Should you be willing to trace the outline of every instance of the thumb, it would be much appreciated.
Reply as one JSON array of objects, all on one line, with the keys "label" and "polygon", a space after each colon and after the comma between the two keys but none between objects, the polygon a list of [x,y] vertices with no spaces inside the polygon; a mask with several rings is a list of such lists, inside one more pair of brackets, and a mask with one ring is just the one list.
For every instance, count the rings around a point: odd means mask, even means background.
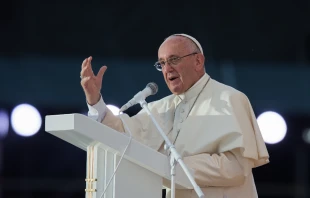
[{"label": "thumb", "polygon": [[107,66],[102,66],[99,71],[97,75],[100,79],[102,79],[104,74],[107,69]]}]

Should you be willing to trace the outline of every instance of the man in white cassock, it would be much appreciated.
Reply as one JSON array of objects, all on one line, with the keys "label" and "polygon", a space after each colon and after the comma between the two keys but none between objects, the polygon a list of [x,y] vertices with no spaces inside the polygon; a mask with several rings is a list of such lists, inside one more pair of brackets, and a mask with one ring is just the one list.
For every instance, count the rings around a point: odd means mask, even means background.
[{"label": "man in white cassock", "polygon": [[[158,61],[155,65],[156,69],[162,72],[168,87],[173,94],[147,105],[170,140],[175,146],[188,168],[194,170],[194,175],[195,180],[202,190],[207,198],[254,198],[258,197],[252,172],[253,168],[269,163],[269,156],[250,103],[246,95],[235,89],[212,79],[205,71],[205,59],[202,47],[196,39],[186,34],[177,34],[167,37],[158,49]],[[106,106],[100,93],[101,89],[102,79],[107,67],[103,65],[96,76],[92,70],[91,64],[92,56],[83,60],[81,74],[81,84],[85,93],[89,110],[89,116],[95,116],[96,120],[120,132],[127,132],[123,125],[123,120],[127,123],[134,138],[144,144],[165,154],[164,145],[165,143],[152,121],[145,111],[141,110],[137,115],[130,117],[125,113],[115,117]],[[197,196],[194,190],[176,190],[176,198],[193,198]],[[170,192],[168,188],[166,197],[170,197]]]}]

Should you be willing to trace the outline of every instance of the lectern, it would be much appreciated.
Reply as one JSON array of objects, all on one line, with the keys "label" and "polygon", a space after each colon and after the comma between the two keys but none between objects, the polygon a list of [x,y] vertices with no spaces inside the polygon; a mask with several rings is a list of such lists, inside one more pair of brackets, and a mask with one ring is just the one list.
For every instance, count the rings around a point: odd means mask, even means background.
[{"label": "lectern", "polygon": [[[118,168],[113,179],[108,187],[104,196],[102,196],[103,191],[114,172],[122,154],[129,141],[129,137],[127,134],[118,132],[82,114],[64,114],[60,115],[50,115],[45,117],[45,131],[87,152],[87,166],[85,182],[86,182],[85,195],[88,198],[161,198],[162,188],[169,187],[170,171],[169,158],[153,149],[146,146],[133,139],[132,139]],[[181,168],[177,164],[176,171],[176,176],[175,181],[176,189],[193,189],[192,185]]]}]

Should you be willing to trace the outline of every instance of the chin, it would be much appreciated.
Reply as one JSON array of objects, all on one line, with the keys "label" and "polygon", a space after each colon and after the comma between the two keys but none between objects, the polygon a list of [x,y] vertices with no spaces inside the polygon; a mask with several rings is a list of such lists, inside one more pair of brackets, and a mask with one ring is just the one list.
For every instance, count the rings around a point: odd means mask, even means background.
[{"label": "chin", "polygon": [[183,93],[181,89],[177,87],[173,87],[169,88],[172,93],[176,95],[182,94]]}]

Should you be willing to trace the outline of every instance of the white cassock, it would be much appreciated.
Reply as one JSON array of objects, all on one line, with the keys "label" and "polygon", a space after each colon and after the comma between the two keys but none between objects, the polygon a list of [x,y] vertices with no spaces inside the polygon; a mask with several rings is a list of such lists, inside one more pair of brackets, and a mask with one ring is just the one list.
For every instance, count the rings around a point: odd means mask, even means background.
[{"label": "white cassock", "polygon": [[[247,97],[240,91],[211,79],[209,75],[205,74],[200,80],[185,93],[180,95],[170,95],[160,100],[148,104],[149,108],[171,141],[175,145],[176,149],[183,158],[184,162],[189,168],[194,170],[194,177],[197,183],[201,188],[207,198],[254,198],[258,197],[251,169],[265,164],[269,162],[269,156],[250,103]],[[164,141],[151,120],[145,111],[141,110],[137,115],[130,117],[126,114],[120,115],[129,127],[134,138],[140,142],[165,154],[163,147]],[[102,123],[121,132],[125,132],[121,119],[113,114],[108,109]],[[176,190],[176,198],[195,198],[197,196],[194,190]],[[167,197],[171,197],[169,188],[167,191]],[[100,103],[104,104],[101,99]]]}]

